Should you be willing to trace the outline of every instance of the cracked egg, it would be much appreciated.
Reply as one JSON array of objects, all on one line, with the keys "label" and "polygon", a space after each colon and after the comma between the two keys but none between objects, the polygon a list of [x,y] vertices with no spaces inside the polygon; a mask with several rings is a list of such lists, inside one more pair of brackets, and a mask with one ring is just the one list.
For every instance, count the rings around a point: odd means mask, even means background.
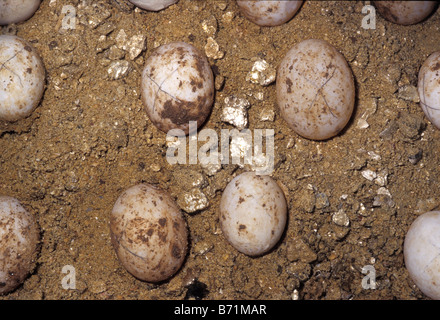
[{"label": "cracked egg", "polygon": [[178,206],[168,193],[151,185],[145,184],[139,184],[128,189],[121,194],[114,205],[110,218],[110,226],[111,240],[119,260],[126,269],[137,278],[149,282],[158,282],[166,280],[174,275],[180,268],[185,258],[188,244],[188,230],[184,219]]},{"label": "cracked egg", "polygon": [[43,95],[45,83],[45,70],[42,61],[34,48],[27,41],[16,36],[8,35],[0,35],[0,120],[15,121],[27,117],[37,106]]},{"label": "cracked egg", "polygon": [[299,43],[287,52],[280,65],[276,82],[277,100],[281,115],[290,127],[297,133],[306,138],[314,140],[325,140],[337,135],[347,124],[353,112],[355,100],[355,86],[352,73],[344,57],[330,44],[324,40],[310,39]]},{"label": "cracked egg", "polygon": [[141,92],[143,104],[150,119],[156,127],[165,132],[174,129],[179,129],[174,134],[183,135],[190,133],[189,121],[197,121],[197,128],[203,124],[211,112],[214,96],[214,80],[212,71],[206,57],[192,45],[182,42],[174,42],[158,47],[146,61],[142,76]]}]

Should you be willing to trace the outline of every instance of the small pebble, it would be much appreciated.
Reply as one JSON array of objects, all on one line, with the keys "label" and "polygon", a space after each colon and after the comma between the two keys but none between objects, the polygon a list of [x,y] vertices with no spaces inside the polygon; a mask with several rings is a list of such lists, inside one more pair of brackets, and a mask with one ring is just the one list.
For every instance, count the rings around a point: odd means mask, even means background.
[{"label": "small pebble", "polygon": [[361,175],[366,179],[370,181],[373,181],[377,176],[376,172],[373,171],[369,169],[368,169],[361,171]]},{"label": "small pebble", "polygon": [[224,56],[224,52],[220,50],[220,48],[216,40],[211,37],[209,37],[205,46],[205,53],[208,58],[211,58],[215,60],[220,59],[222,59]]},{"label": "small pebble", "polygon": [[257,59],[252,66],[252,70],[248,73],[246,77],[246,81],[249,81],[253,83],[258,84],[262,86],[267,86],[275,81],[276,77],[276,69],[269,65],[266,61],[261,59]]},{"label": "small pebble", "polygon": [[419,95],[416,87],[414,86],[409,85],[401,87],[398,90],[398,98],[408,101],[414,102],[415,103],[419,103],[420,101]]},{"label": "small pebble", "polygon": [[124,78],[130,72],[131,68],[130,64],[128,61],[124,60],[119,60],[117,61],[113,61],[110,65],[107,71],[108,75],[111,80],[118,80]]},{"label": "small pebble", "polygon": [[348,227],[350,223],[348,215],[345,213],[343,209],[340,209],[340,210],[333,214],[332,216],[332,220],[336,225]]},{"label": "small pebble", "polygon": [[203,31],[211,37],[214,37],[217,32],[218,26],[218,25],[217,21],[215,17],[211,15],[206,19],[202,21],[202,27]]},{"label": "small pebble", "polygon": [[198,188],[194,188],[189,191],[184,191],[180,192],[177,198],[177,203],[181,209],[188,213],[194,213],[205,209],[209,206],[209,202],[205,194]]},{"label": "small pebble", "polygon": [[316,140],[326,140],[338,134],[348,122],[353,112],[355,100],[355,88],[353,75],[344,57],[330,44],[323,40],[309,39],[296,44],[284,57],[279,67],[276,84],[278,106],[282,116],[289,126],[297,133],[306,138]]},{"label": "small pebble", "polygon": [[234,96],[230,96],[225,98],[224,102],[225,104],[222,111],[221,120],[234,126],[238,129],[241,130],[248,127],[248,108],[250,108],[250,103],[246,99]]},{"label": "small pebble", "polygon": [[275,119],[275,113],[273,109],[269,108],[266,108],[262,110],[260,114],[260,120],[262,121],[266,121],[273,122]]}]

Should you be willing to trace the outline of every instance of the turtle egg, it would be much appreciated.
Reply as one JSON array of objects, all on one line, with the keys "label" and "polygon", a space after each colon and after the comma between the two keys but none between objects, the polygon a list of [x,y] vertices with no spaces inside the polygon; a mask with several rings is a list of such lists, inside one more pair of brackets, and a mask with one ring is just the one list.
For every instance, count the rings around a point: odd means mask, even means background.
[{"label": "turtle egg", "polygon": [[36,51],[27,41],[16,36],[8,35],[0,35],[0,120],[15,121],[26,117],[35,109],[42,97],[44,91],[45,81],[45,70],[42,61]]},{"label": "turtle egg", "polygon": [[420,69],[418,79],[418,91],[420,99],[420,104],[426,116],[436,127],[440,129],[440,51],[437,51],[429,56]]},{"label": "turtle egg", "polygon": [[297,133],[306,138],[316,140],[324,140],[335,136],[346,126],[353,112],[355,100],[355,86],[352,73],[344,57],[329,43],[323,40],[309,39],[299,43],[289,50],[279,66],[276,84],[277,100],[281,115],[290,127]]},{"label": "turtle egg", "polygon": [[404,243],[404,257],[406,267],[412,279],[417,286],[424,294],[433,299],[440,300],[440,211],[432,211],[423,214],[414,221],[408,231]]},{"label": "turtle egg", "polygon": [[35,12],[38,8],[40,4],[41,0],[0,0],[0,25],[5,25],[13,23],[17,23],[22,22],[30,18]]},{"label": "turtle egg", "polygon": [[34,216],[24,209],[17,199],[6,196],[0,196],[0,295],[5,294],[13,290],[21,284],[34,267],[37,255],[37,247],[39,239],[39,229],[35,220]]},{"label": "turtle egg", "polygon": [[287,218],[287,205],[283,192],[276,182],[270,176],[258,175],[252,172],[245,172],[234,178],[227,186],[222,195],[220,203],[220,223],[222,231],[225,237],[230,244],[239,251],[250,256],[257,256],[265,253],[275,246],[280,239],[284,231]]},{"label": "turtle egg", "polygon": [[110,218],[110,226],[111,240],[119,260],[130,273],[139,279],[150,282],[158,282],[168,279],[178,271],[186,257],[188,236],[186,223],[177,205],[168,193],[148,184],[139,184],[128,189],[119,196],[113,208]]},{"label": "turtle egg", "polygon": [[178,0],[129,0],[130,2],[139,7],[146,10],[153,11],[159,11],[169,6],[178,2]]},{"label": "turtle egg", "polygon": [[382,16],[387,20],[397,24],[404,25],[409,25],[418,23],[422,21],[430,15],[433,11],[436,5],[436,1],[374,1],[374,5]]},{"label": "turtle egg", "polygon": [[247,19],[260,26],[277,26],[283,24],[291,19],[298,11],[303,1],[289,0],[276,1],[270,0],[269,1],[263,0],[253,0],[249,1],[237,1],[237,4],[241,11]]},{"label": "turtle egg", "polygon": [[184,135],[190,133],[189,122],[196,121],[199,128],[211,112],[214,96],[214,85],[213,74],[206,58],[192,45],[182,42],[173,42],[158,47],[146,61],[142,76],[141,92],[143,104],[150,119],[160,130],[167,132],[172,129],[181,129]]}]

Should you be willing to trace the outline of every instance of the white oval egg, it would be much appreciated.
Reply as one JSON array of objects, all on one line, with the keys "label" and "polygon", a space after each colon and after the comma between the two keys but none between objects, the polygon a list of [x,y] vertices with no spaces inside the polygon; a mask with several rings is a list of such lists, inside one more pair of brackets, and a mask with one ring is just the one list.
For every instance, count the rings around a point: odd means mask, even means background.
[{"label": "white oval egg", "polygon": [[436,127],[440,129],[440,51],[437,51],[429,56],[427,60],[423,64],[419,72],[418,81],[418,90],[420,101],[420,105],[426,116]]},{"label": "white oval egg", "polygon": [[412,279],[417,286],[424,294],[433,299],[440,300],[440,211],[432,211],[423,214],[416,219],[412,224],[407,233],[404,244],[404,255],[406,267]]},{"label": "white oval egg", "polygon": [[185,134],[191,133],[189,123],[196,120],[198,128],[204,123],[211,111],[214,98],[214,80],[212,71],[206,57],[199,52],[194,46],[183,42],[174,42],[158,47],[146,61],[142,76],[141,92],[143,104],[150,119],[160,130],[167,132],[172,129],[180,129]]},{"label": "white oval egg", "polygon": [[113,208],[110,219],[111,240],[119,260],[130,273],[139,279],[150,282],[158,282],[166,280],[175,274],[181,266],[186,256],[188,241],[188,235],[186,223],[177,205],[168,193],[148,184],[139,184],[128,189],[119,196]]},{"label": "white oval egg", "polygon": [[37,247],[39,239],[39,229],[35,219],[20,203],[17,199],[6,196],[0,196],[0,295],[8,293],[18,287],[25,279],[35,266],[37,255]]},{"label": "white oval egg", "polygon": [[7,25],[7,24],[23,22],[31,17],[39,7],[41,0],[0,0],[0,25]]},{"label": "white oval egg", "polygon": [[260,26],[277,26],[283,24],[292,19],[302,5],[303,1],[292,0],[274,1],[261,0],[243,1],[238,0],[237,4],[241,11],[247,19]]},{"label": "white oval egg", "polygon": [[26,117],[34,110],[41,100],[44,91],[45,83],[45,71],[43,63],[36,51],[27,41],[16,36],[8,35],[0,35],[0,120],[15,121]]},{"label": "white oval egg", "polygon": [[178,0],[130,0],[130,2],[139,7],[146,10],[153,11],[159,11],[169,6],[178,2]]},{"label": "white oval egg", "polygon": [[382,16],[389,21],[397,24],[404,25],[409,25],[418,23],[426,19],[433,11],[437,4],[437,1],[374,1],[374,5]]},{"label": "white oval egg", "polygon": [[316,140],[325,140],[337,135],[347,124],[353,112],[355,100],[355,86],[352,73],[344,57],[330,44],[324,40],[308,39],[297,44],[287,52],[279,67],[276,83],[277,100],[281,115],[290,127],[297,133],[306,138]]},{"label": "white oval egg", "polygon": [[270,176],[258,175],[252,172],[245,172],[234,178],[227,186],[222,195],[220,205],[220,223],[223,234],[230,244],[239,251],[250,256],[256,256],[264,254],[274,247],[280,239],[284,231],[287,219],[287,206],[284,194],[280,187]]}]

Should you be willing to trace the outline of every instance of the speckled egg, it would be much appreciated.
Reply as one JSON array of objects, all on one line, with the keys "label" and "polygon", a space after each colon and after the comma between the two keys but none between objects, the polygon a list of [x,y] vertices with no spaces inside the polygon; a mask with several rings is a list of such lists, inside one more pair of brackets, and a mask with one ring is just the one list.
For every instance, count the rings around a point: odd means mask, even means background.
[{"label": "speckled egg", "polygon": [[41,1],[39,0],[0,0],[0,25],[5,25],[13,23],[17,23],[22,22],[28,19],[35,13],[39,6]]},{"label": "speckled egg", "polygon": [[250,256],[256,256],[264,254],[274,247],[280,239],[284,231],[287,218],[287,206],[284,194],[280,187],[270,176],[258,175],[252,172],[245,172],[234,178],[227,186],[222,195],[220,205],[220,223],[222,231],[226,239],[234,248],[243,253]]},{"label": "speckled egg", "polygon": [[39,238],[39,229],[33,215],[28,212],[20,203],[17,199],[6,196],[0,196],[0,295],[8,293],[18,287],[25,279],[35,266],[37,255],[37,250]]},{"label": "speckled egg", "polygon": [[303,1],[290,0],[276,1],[253,0],[251,1],[237,1],[238,6],[245,17],[254,23],[261,26],[277,26],[283,24],[292,19],[299,9]]},{"label": "speckled egg", "polygon": [[139,7],[146,10],[153,11],[159,11],[169,6],[178,2],[178,0],[129,0],[130,2]]},{"label": "speckled egg", "polygon": [[424,294],[433,299],[440,300],[440,211],[432,211],[423,214],[416,219],[412,224],[407,233],[404,244],[404,255],[406,267],[412,279],[417,286]]},{"label": "speckled egg", "polygon": [[0,120],[15,121],[26,117],[34,110],[41,100],[44,91],[45,83],[45,71],[43,63],[36,51],[27,41],[16,36],[8,35],[0,35]]},{"label": "speckled egg", "polygon": [[437,5],[437,1],[374,1],[374,5],[382,16],[389,21],[397,24],[404,25],[409,25],[418,23],[424,20],[432,13],[434,9]]},{"label": "speckled egg", "polygon": [[139,184],[128,189],[119,196],[113,208],[110,219],[111,241],[118,257],[123,266],[133,275],[139,279],[150,282],[158,282],[166,280],[175,274],[181,266],[185,258],[188,244],[188,234],[186,223],[177,205],[168,193],[148,184]]},{"label": "speckled egg", "polygon": [[142,76],[141,92],[143,104],[150,119],[160,130],[167,132],[172,129],[181,129],[184,135],[190,133],[189,122],[196,121],[198,128],[204,123],[211,111],[214,97],[214,83],[213,74],[206,57],[193,46],[183,42],[174,42],[158,47],[146,61]]},{"label": "speckled egg", "polygon": [[436,127],[440,129],[440,51],[437,51],[429,56],[427,60],[423,64],[419,72],[418,81],[418,91],[420,99],[420,104],[426,116]]},{"label": "speckled egg", "polygon": [[324,140],[335,136],[346,126],[353,112],[355,100],[355,86],[352,73],[344,57],[330,44],[323,40],[311,39],[300,42],[287,52],[279,67],[276,83],[277,100],[281,115],[290,127],[297,133],[306,138],[316,140]]}]

